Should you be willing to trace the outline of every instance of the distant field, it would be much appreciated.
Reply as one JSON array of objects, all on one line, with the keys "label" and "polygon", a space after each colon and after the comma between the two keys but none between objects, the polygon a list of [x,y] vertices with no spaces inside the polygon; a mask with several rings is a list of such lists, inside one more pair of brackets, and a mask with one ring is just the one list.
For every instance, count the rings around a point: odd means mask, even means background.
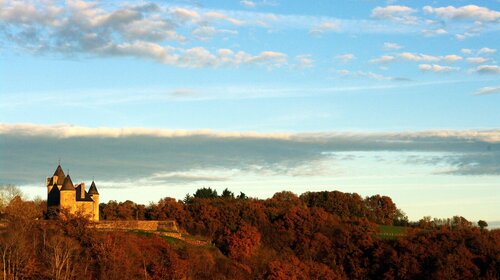
[{"label": "distant field", "polygon": [[380,231],[379,236],[384,239],[391,239],[399,237],[407,235],[406,234],[406,227],[398,226],[392,226],[384,225],[380,225],[379,228]]}]

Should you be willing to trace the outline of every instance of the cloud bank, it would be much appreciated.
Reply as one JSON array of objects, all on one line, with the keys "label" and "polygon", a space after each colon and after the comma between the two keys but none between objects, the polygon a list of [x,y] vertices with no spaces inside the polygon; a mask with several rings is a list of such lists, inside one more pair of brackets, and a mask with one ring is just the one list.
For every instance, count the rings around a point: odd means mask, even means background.
[{"label": "cloud bank", "polygon": [[29,184],[39,184],[60,158],[66,167],[73,168],[84,178],[98,177],[105,181],[123,181],[147,178],[161,184],[201,181],[223,181],[232,176],[239,176],[244,173],[251,173],[260,176],[312,176],[332,171],[323,168],[325,159],[330,159],[337,153],[391,151],[400,153],[403,159],[406,152],[441,153],[443,157],[426,159],[429,166],[446,163],[451,168],[445,172],[450,174],[485,175],[500,175],[500,130],[437,131],[368,133],[340,132],[334,133],[304,133],[300,134],[286,133],[226,132],[205,130],[186,131],[137,128],[88,128],[65,125],[50,126],[38,125],[14,125],[2,124],[0,128],[0,149],[2,153],[0,160],[0,183]]}]

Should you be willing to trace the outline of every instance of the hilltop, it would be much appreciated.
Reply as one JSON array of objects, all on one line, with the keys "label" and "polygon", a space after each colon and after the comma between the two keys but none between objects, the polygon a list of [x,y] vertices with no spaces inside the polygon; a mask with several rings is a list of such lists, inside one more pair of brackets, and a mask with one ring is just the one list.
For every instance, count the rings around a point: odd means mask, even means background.
[{"label": "hilltop", "polygon": [[5,273],[10,278],[62,279],[304,279],[459,279],[494,279],[499,277],[500,231],[487,229],[483,223],[479,228],[460,216],[442,220],[425,218],[417,222],[410,222],[389,197],[377,195],[363,198],[354,193],[330,192],[309,192],[298,196],[290,192],[281,192],[266,200],[249,198],[242,194],[236,196],[227,189],[221,196],[207,187],[180,202],[168,197],[144,207],[131,201],[101,203],[101,219],[106,223],[123,220],[130,224],[136,220],[175,221],[181,236],[167,236],[153,230],[100,230],[84,217],[72,216],[66,219],[43,220],[44,201],[25,201],[16,195],[1,211],[7,225],[1,233],[0,248],[6,257]]}]

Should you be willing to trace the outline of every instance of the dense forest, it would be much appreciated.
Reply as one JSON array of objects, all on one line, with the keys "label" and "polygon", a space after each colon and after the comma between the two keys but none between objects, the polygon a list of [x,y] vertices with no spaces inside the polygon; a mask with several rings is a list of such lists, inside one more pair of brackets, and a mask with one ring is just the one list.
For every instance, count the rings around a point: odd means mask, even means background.
[{"label": "dense forest", "polygon": [[[155,203],[142,205],[129,201],[122,202],[110,201],[100,205],[102,220],[176,220],[180,228],[187,234],[208,240],[207,245],[195,246],[179,240],[142,232],[98,231],[83,217],[75,216],[46,220],[46,205],[44,200],[25,200],[15,187],[4,187],[0,195],[2,222],[0,237],[1,266],[4,279],[500,279],[500,230],[488,230],[486,222],[473,223],[460,216],[444,219],[423,218],[419,221],[411,222],[389,197],[377,195],[364,198],[355,193],[344,193],[336,191],[308,192],[298,196],[291,192],[280,192],[268,199],[249,198],[244,194],[235,195],[227,189],[220,195],[213,189],[203,188],[181,201],[166,197]],[[384,236],[380,230],[390,228],[401,230],[394,236]]]}]

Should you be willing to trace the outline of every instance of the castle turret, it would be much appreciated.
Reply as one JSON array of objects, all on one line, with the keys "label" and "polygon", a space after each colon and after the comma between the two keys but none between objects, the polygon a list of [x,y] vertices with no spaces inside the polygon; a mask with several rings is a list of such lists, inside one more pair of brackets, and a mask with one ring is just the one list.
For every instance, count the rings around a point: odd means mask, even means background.
[{"label": "castle turret", "polygon": [[91,185],[88,192],[89,196],[91,197],[94,202],[93,209],[93,220],[95,221],[99,221],[99,194],[94,181],[92,181]]},{"label": "castle turret", "polygon": [[65,178],[66,177],[60,165],[58,165],[52,177],[47,177],[46,182],[47,189],[47,193],[50,193],[54,185],[58,185],[59,187],[63,185]]},{"label": "castle turret", "polygon": [[69,174],[68,174],[65,179],[60,190],[60,207],[61,209],[65,209],[70,212],[68,213],[74,214],[76,209],[75,207],[76,203],[76,191],[72,181]]},{"label": "castle turret", "polygon": [[66,177],[62,169],[61,165],[58,165],[53,175],[54,181],[54,183],[56,183],[60,186],[62,186],[65,180],[65,176]]}]

